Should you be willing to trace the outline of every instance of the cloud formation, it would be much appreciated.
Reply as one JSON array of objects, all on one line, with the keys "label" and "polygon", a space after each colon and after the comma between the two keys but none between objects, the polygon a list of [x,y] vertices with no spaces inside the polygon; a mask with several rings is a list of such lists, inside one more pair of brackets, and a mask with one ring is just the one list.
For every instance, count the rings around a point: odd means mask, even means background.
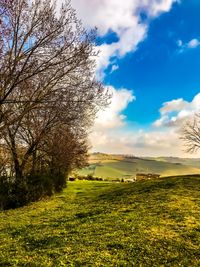
[{"label": "cloud formation", "polygon": [[[109,120],[105,117],[100,115],[100,121],[96,123],[95,130],[91,137],[94,147],[94,151],[101,151],[107,153],[117,153],[134,154],[140,156],[160,156],[162,155],[167,156],[188,157],[189,155],[183,152],[183,144],[180,138],[180,128],[184,122],[193,117],[198,112],[200,112],[200,93],[193,97],[191,102],[187,101],[182,98],[166,102],[162,106],[160,110],[160,118],[153,123],[153,127],[148,129],[130,130],[126,131],[123,127],[125,122],[123,115],[118,111],[117,121],[114,115],[111,116],[113,124],[108,124]],[[119,110],[123,111],[130,102],[134,100],[134,95],[131,99],[131,94],[125,90],[127,101],[124,102]],[[115,114],[116,110],[115,108],[111,108],[112,112],[109,114]],[[119,94],[115,103],[117,103],[122,95]],[[103,122],[103,118],[105,118],[105,122]],[[112,127],[108,126],[112,125]]]},{"label": "cloud formation", "polygon": [[96,118],[92,131],[90,135],[90,139],[92,144],[95,149],[99,149],[99,151],[102,151],[106,145],[108,149],[111,149],[110,143],[117,141],[116,142],[115,146],[117,146],[119,140],[114,139],[114,133],[121,129],[122,128],[126,125],[126,117],[127,116],[123,115],[123,111],[126,109],[129,104],[135,100],[135,97],[132,91],[122,88],[117,90],[113,87],[109,85],[108,90],[112,93],[112,97],[110,105],[104,110],[99,111]]},{"label": "cloud formation", "polygon": [[[196,110],[198,96],[200,101],[200,94],[194,98],[192,102],[188,102],[182,99],[177,99],[164,103],[160,111],[160,117],[153,125],[158,127],[151,129],[131,130],[127,131],[126,126],[126,116],[123,114],[129,104],[135,100],[134,92],[123,88],[117,90],[110,85],[109,89],[113,94],[111,105],[106,110],[99,112],[97,117],[91,134],[90,139],[95,151],[100,151],[110,153],[129,153],[143,156],[147,155],[151,156],[156,155],[170,155],[179,156],[182,152],[179,143],[179,135],[174,127],[164,127],[176,123],[183,117],[187,117],[188,113],[192,115],[192,110]],[[164,12],[168,12],[175,2],[180,2],[180,0],[128,0],[124,1],[114,0],[71,0],[73,7],[77,10],[77,14],[87,29],[97,27],[99,36],[106,40],[107,34],[114,34],[117,38],[110,43],[103,43],[95,48],[100,52],[97,64],[97,75],[102,78],[109,65],[111,73],[119,68],[117,60],[136,50],[138,46],[147,36],[150,21],[154,19]],[[180,39],[177,43],[180,50],[186,47],[189,48],[196,48],[199,44],[198,39],[194,39],[185,44]],[[141,14],[145,15],[143,18]]]},{"label": "cloud formation", "polygon": [[177,42],[177,46],[179,47],[179,52],[181,53],[189,49],[193,49],[199,47],[200,45],[200,40],[196,38],[192,39],[188,42],[186,43],[185,44],[182,40],[178,40]]},{"label": "cloud formation", "polygon": [[92,145],[96,151],[113,152],[123,153],[123,148],[121,145],[123,142],[123,138],[124,138],[122,134],[115,134],[119,131],[126,125],[126,117],[123,113],[127,106],[136,99],[133,93],[133,91],[122,88],[117,90],[113,87],[109,85],[108,90],[112,93],[112,97],[110,105],[104,110],[99,111],[93,127],[92,131],[90,135],[90,140]]},{"label": "cloud formation", "polygon": [[[111,64],[115,64],[115,60],[124,56],[128,53],[136,50],[139,43],[145,38],[147,34],[149,21],[163,12],[167,12],[171,9],[173,2],[179,2],[179,0],[128,0],[124,1],[114,0],[72,0],[72,5],[77,11],[78,16],[82,21],[86,28],[92,28],[97,27],[99,36],[104,37],[107,33],[112,32],[116,34],[119,40],[110,44],[102,44],[96,48],[101,52],[97,63],[97,67],[100,77],[104,70]],[[147,19],[143,22],[141,18],[141,13],[146,14]]]},{"label": "cloud formation", "polygon": [[180,138],[179,133],[173,129],[168,129],[165,131],[159,130],[161,131],[152,130],[148,131],[140,130],[132,132],[123,132],[119,131],[107,132],[95,132],[95,135],[93,137],[93,142],[95,142],[95,146],[93,151],[100,151],[106,153],[133,154],[137,156],[172,156],[170,155],[177,156],[183,156],[182,146]]},{"label": "cloud formation", "polygon": [[191,39],[193,40],[189,41],[188,46],[190,48],[195,48],[199,46],[200,45],[200,41],[197,39]]},{"label": "cloud formation", "polygon": [[160,110],[160,115],[161,115],[159,119],[155,121],[153,125],[158,128],[159,127],[178,127],[182,125],[186,120],[194,116],[196,112],[197,113],[200,112],[200,93],[195,96],[191,102],[186,101],[182,98],[174,100],[167,102],[165,102]]},{"label": "cloud formation", "polygon": [[134,97],[133,91],[128,90],[124,88],[119,89],[117,90],[113,87],[112,86],[108,86],[107,88],[112,95],[111,102],[109,106],[104,110],[99,111],[96,118],[94,127],[95,131],[104,131],[110,129],[114,129],[119,128],[125,125],[125,122],[126,116],[121,113],[127,108],[128,104],[135,100],[135,95]]}]

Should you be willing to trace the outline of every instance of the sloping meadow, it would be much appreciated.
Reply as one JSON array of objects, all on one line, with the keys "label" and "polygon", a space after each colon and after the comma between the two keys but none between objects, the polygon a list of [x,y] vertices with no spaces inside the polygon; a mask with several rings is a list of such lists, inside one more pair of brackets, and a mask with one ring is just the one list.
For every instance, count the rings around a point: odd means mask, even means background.
[{"label": "sloping meadow", "polygon": [[95,182],[83,181],[69,182],[68,186],[64,192],[51,198],[14,210],[5,211],[0,213],[0,266],[132,266],[200,266],[200,248],[200,176],[184,176],[182,177],[174,177],[138,182],[129,184],[123,183]]}]

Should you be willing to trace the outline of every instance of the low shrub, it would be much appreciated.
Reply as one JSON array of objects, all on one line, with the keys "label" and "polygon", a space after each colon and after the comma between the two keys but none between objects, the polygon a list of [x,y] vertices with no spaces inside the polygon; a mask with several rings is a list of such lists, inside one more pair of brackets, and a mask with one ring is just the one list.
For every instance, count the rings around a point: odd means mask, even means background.
[{"label": "low shrub", "polygon": [[66,176],[63,174],[59,174],[55,175],[44,173],[37,173],[39,174],[29,175],[21,180],[20,183],[15,181],[11,181],[4,177],[0,177],[0,209],[2,210],[4,209],[17,208],[27,204],[30,202],[33,202],[58,192],[61,192],[64,187],[66,187]]},{"label": "low shrub", "polygon": [[86,180],[90,181],[94,181],[96,179],[90,174],[88,174],[86,178]]}]

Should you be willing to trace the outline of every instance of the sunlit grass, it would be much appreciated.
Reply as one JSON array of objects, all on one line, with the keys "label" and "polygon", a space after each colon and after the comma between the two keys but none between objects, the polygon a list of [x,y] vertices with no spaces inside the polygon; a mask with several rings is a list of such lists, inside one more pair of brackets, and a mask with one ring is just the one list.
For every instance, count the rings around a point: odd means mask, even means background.
[{"label": "sunlit grass", "polygon": [[200,177],[196,176],[176,177],[133,183],[134,184],[77,181],[69,183],[67,189],[61,194],[20,209],[0,212],[0,266],[199,266],[200,236]]}]

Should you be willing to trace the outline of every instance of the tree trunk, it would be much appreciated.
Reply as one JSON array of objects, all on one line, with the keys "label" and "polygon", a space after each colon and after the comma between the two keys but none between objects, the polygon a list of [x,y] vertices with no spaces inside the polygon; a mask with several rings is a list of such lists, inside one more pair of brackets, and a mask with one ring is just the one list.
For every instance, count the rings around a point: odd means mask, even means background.
[{"label": "tree trunk", "polygon": [[23,172],[19,162],[17,150],[14,135],[13,137],[9,130],[8,130],[9,134],[10,142],[10,147],[12,154],[14,165],[15,174],[16,182],[20,182],[23,178]]},{"label": "tree trunk", "polygon": [[14,159],[15,171],[16,181],[18,182],[22,181],[23,177],[23,172],[20,166],[18,159],[16,159],[18,158]]}]

